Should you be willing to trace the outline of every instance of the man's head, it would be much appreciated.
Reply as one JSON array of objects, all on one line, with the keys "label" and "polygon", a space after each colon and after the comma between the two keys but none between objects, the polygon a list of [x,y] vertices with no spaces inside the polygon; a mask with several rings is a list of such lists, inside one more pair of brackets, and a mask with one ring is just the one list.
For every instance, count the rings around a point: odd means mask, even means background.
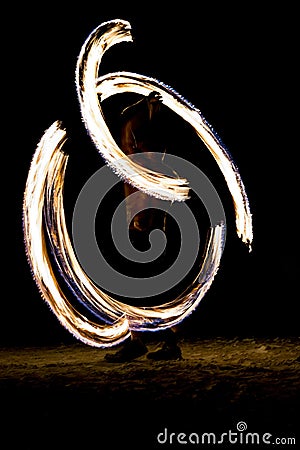
[{"label": "man's head", "polygon": [[162,103],[162,98],[160,93],[156,91],[152,91],[148,96],[148,102],[151,103]]},{"label": "man's head", "polygon": [[160,93],[156,91],[152,91],[148,96],[147,98],[149,110],[150,118],[151,119],[153,114],[159,112],[160,108],[161,103],[162,105],[162,97]]}]

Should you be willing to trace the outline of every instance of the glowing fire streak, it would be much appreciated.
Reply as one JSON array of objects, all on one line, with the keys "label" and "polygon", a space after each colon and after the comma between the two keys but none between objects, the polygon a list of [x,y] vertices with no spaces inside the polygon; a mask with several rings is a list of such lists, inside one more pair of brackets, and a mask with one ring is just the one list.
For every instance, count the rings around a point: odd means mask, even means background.
[{"label": "glowing fire streak", "polygon": [[[77,338],[89,345],[100,347],[112,346],[126,339],[132,330],[141,331],[162,329],[179,323],[195,309],[211,285],[219,267],[224,245],[225,225],[221,223],[211,229],[202,264],[197,275],[186,291],[170,302],[154,307],[139,308],[122,303],[104,292],[90,280],[77,261],[67,230],[63,204],[63,191],[65,171],[68,158],[61,149],[67,137],[58,120],[45,133],[36,149],[29,171],[24,195],[23,216],[24,235],[26,252],[33,276],[42,295],[63,326]],[[101,78],[97,78],[100,61],[105,49],[118,42],[131,39],[129,22],[118,20],[104,23],[92,33],[83,47],[79,57],[76,76],[79,97],[83,116],[88,130],[100,153],[121,178],[125,179],[149,194],[165,199],[181,201],[187,198],[189,189],[186,180],[169,178],[161,174],[149,171],[125,157],[114,141],[106,125],[98,99],[99,92],[102,100],[118,92],[127,92],[132,91],[143,94],[155,89],[161,93],[165,104],[191,124],[217,160],[227,182],[234,201],[238,234],[246,242],[250,244],[252,240],[252,226],[247,197],[237,169],[229,156],[199,112],[170,88],[156,80],[135,74],[121,73],[109,74]],[[79,312],[70,302],[61,289],[59,281],[51,265],[48,246],[57,265],[60,275],[72,293],[98,320],[92,321]],[[119,164],[120,157],[123,164]]]},{"label": "glowing fire streak", "polygon": [[[101,291],[83,272],[74,254],[67,230],[63,206],[63,187],[65,171],[68,156],[61,151],[62,144],[65,139],[65,133],[60,127],[60,122],[55,122],[46,132],[36,150],[28,175],[24,200],[24,232],[27,254],[32,270],[33,275],[43,297],[48,303],[63,325],[79,339],[90,345],[99,346],[105,346],[112,345],[127,337],[129,323],[131,329],[143,331],[169,327],[179,322],[193,311],[209,288],[218,269],[223,248],[224,236],[224,228],[222,224],[212,229],[202,269],[185,293],[168,303],[157,307],[141,308],[126,305]],[[47,234],[51,249],[54,253],[59,268],[60,274],[80,301],[88,307],[93,306],[93,311],[98,311],[99,318],[114,325],[99,325],[91,322],[76,311],[63,293],[52,269],[45,240],[45,234]],[[46,223],[46,230],[44,229],[43,216]]]},{"label": "glowing fire streak", "polygon": [[[54,123],[46,132],[40,142],[33,157],[28,175],[25,192],[23,209],[24,213],[24,221],[23,221],[26,251],[33,275],[42,296],[49,305],[64,327],[70,331],[74,336],[89,345],[111,345],[119,342],[128,336],[128,324],[126,319],[120,319],[112,326],[101,326],[90,321],[73,308],[61,289],[52,268],[50,258],[47,250],[46,239],[43,222],[43,214],[48,212],[45,208],[45,197],[51,197],[53,185],[49,187],[49,176],[58,176],[55,181],[55,197],[53,201],[54,210],[62,210],[62,192],[63,186],[62,179],[68,157],[60,151],[66,136],[65,132],[59,128],[59,123]],[[57,232],[48,227],[48,237],[50,241],[65,230],[63,210],[61,216],[57,217],[63,227]],[[63,245],[59,248],[63,252],[70,250]],[[70,253],[69,258],[75,263],[74,259]],[[68,256],[64,254],[63,260],[67,260]],[[56,173],[57,166],[61,172]]]},{"label": "glowing fire streak", "polygon": [[106,124],[100,102],[117,93],[133,92],[146,95],[155,90],[161,94],[164,104],[189,123],[211,152],[224,176],[233,199],[236,217],[236,225],[238,236],[250,246],[253,238],[252,231],[252,219],[245,189],[238,170],[229,154],[199,111],[171,88],[159,81],[136,73],[119,72],[107,74],[97,79],[101,60],[106,50],[115,44],[124,41],[131,41],[130,24],[126,21],[117,20],[103,23],[91,33],[82,48],[77,62],[76,75],[77,90],[83,118],[87,129],[96,147],[106,161],[116,172],[122,178],[144,192],[162,199],[173,201],[182,201],[188,198],[189,191],[186,180],[179,178],[174,179],[151,171],[135,163],[126,156],[115,142]]}]

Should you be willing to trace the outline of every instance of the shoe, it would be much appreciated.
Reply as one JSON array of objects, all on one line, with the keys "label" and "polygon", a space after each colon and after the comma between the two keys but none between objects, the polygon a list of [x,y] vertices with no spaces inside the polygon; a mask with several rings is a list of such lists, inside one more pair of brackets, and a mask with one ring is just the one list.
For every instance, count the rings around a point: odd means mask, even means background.
[{"label": "shoe", "polygon": [[147,353],[147,358],[149,359],[158,361],[161,360],[180,360],[182,359],[182,355],[180,347],[176,344],[171,345],[164,343],[162,347],[156,351]]},{"label": "shoe", "polygon": [[118,351],[112,354],[110,353],[106,354],[104,358],[108,362],[113,362],[117,363],[128,362],[146,354],[148,350],[145,344],[139,339],[131,339],[125,343],[123,347]]}]

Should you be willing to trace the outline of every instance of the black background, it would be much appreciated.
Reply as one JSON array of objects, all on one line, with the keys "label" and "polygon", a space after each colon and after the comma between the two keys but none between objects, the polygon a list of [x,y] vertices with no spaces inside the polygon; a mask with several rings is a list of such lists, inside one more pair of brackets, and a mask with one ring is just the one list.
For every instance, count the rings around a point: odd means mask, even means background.
[{"label": "black background", "polygon": [[[8,26],[4,39],[3,73],[5,78],[2,88],[7,108],[3,109],[5,153],[12,157],[8,167],[3,164],[4,198],[9,194],[8,205],[3,208],[3,288],[1,314],[1,345],[48,344],[73,341],[73,337],[62,327],[42,299],[32,278],[26,258],[22,230],[22,203],[27,174],[34,151],[45,130],[56,120],[62,120],[68,131],[69,172],[66,179],[66,197],[71,205],[84,182],[104,163],[87,135],[81,119],[75,86],[75,66],[80,49],[90,32],[103,21],[120,18],[131,22],[134,43],[119,44],[108,52],[100,68],[104,73],[111,70],[127,70],[152,76],[171,86],[199,109],[221,138],[236,162],[246,188],[253,216],[254,240],[251,254],[237,237],[233,228],[233,210],[227,209],[228,230],[227,241],[219,272],[211,288],[193,315],[183,323],[183,333],[199,335],[297,335],[299,331],[297,310],[299,299],[297,279],[299,271],[298,250],[298,218],[297,154],[299,146],[293,121],[297,92],[295,12],[288,5],[264,7],[259,3],[193,3],[185,2],[178,6],[170,6],[161,11],[162,5],[141,4],[137,7],[85,2],[79,6],[66,6],[54,3],[37,6],[25,5],[1,16]],[[217,175],[215,187],[226,198],[226,187]],[[16,208],[10,212],[12,202]]]}]

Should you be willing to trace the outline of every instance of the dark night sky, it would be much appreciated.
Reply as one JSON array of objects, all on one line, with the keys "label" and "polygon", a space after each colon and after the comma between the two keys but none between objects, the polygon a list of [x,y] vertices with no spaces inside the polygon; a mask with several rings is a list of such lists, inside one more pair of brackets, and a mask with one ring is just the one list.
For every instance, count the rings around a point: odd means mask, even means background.
[{"label": "dark night sky", "polygon": [[[93,146],[82,125],[75,87],[75,67],[80,48],[91,31],[103,21],[116,18],[126,19],[132,24],[134,44],[121,44],[110,50],[101,67],[102,71],[127,70],[152,76],[171,86],[199,109],[218,134],[231,153],[239,169],[247,191],[253,216],[254,232],[253,252],[249,254],[230,226],[220,270],[214,283],[197,310],[183,325],[186,333],[221,335],[251,334],[256,335],[295,335],[299,333],[297,314],[299,297],[296,282],[299,271],[297,231],[294,218],[299,202],[295,183],[296,165],[293,161],[299,144],[293,142],[292,107],[296,93],[296,43],[293,23],[295,12],[287,8],[283,11],[272,5],[272,9],[262,11],[252,3],[236,8],[198,2],[197,12],[184,1],[185,9],[173,9],[163,14],[153,8],[146,13],[146,6],[130,10],[113,6],[104,13],[102,5],[92,7],[85,1],[79,11],[65,9],[58,14],[52,6],[13,11],[7,19],[17,28],[6,41],[7,70],[12,70],[9,80],[9,90],[4,94],[9,101],[10,148],[16,209],[12,225],[7,228],[16,230],[14,238],[15,248],[4,281],[9,277],[10,287],[3,296],[2,305],[1,345],[52,343],[74,339],[60,325],[40,296],[31,276],[24,250],[22,230],[22,200],[29,165],[37,144],[46,129],[57,119],[62,120],[69,134],[70,172],[66,188],[71,198],[80,186],[103,162]],[[229,207],[227,221],[232,224],[232,212]],[[219,190],[225,189],[220,181]],[[12,101],[16,110],[11,110]]]}]

